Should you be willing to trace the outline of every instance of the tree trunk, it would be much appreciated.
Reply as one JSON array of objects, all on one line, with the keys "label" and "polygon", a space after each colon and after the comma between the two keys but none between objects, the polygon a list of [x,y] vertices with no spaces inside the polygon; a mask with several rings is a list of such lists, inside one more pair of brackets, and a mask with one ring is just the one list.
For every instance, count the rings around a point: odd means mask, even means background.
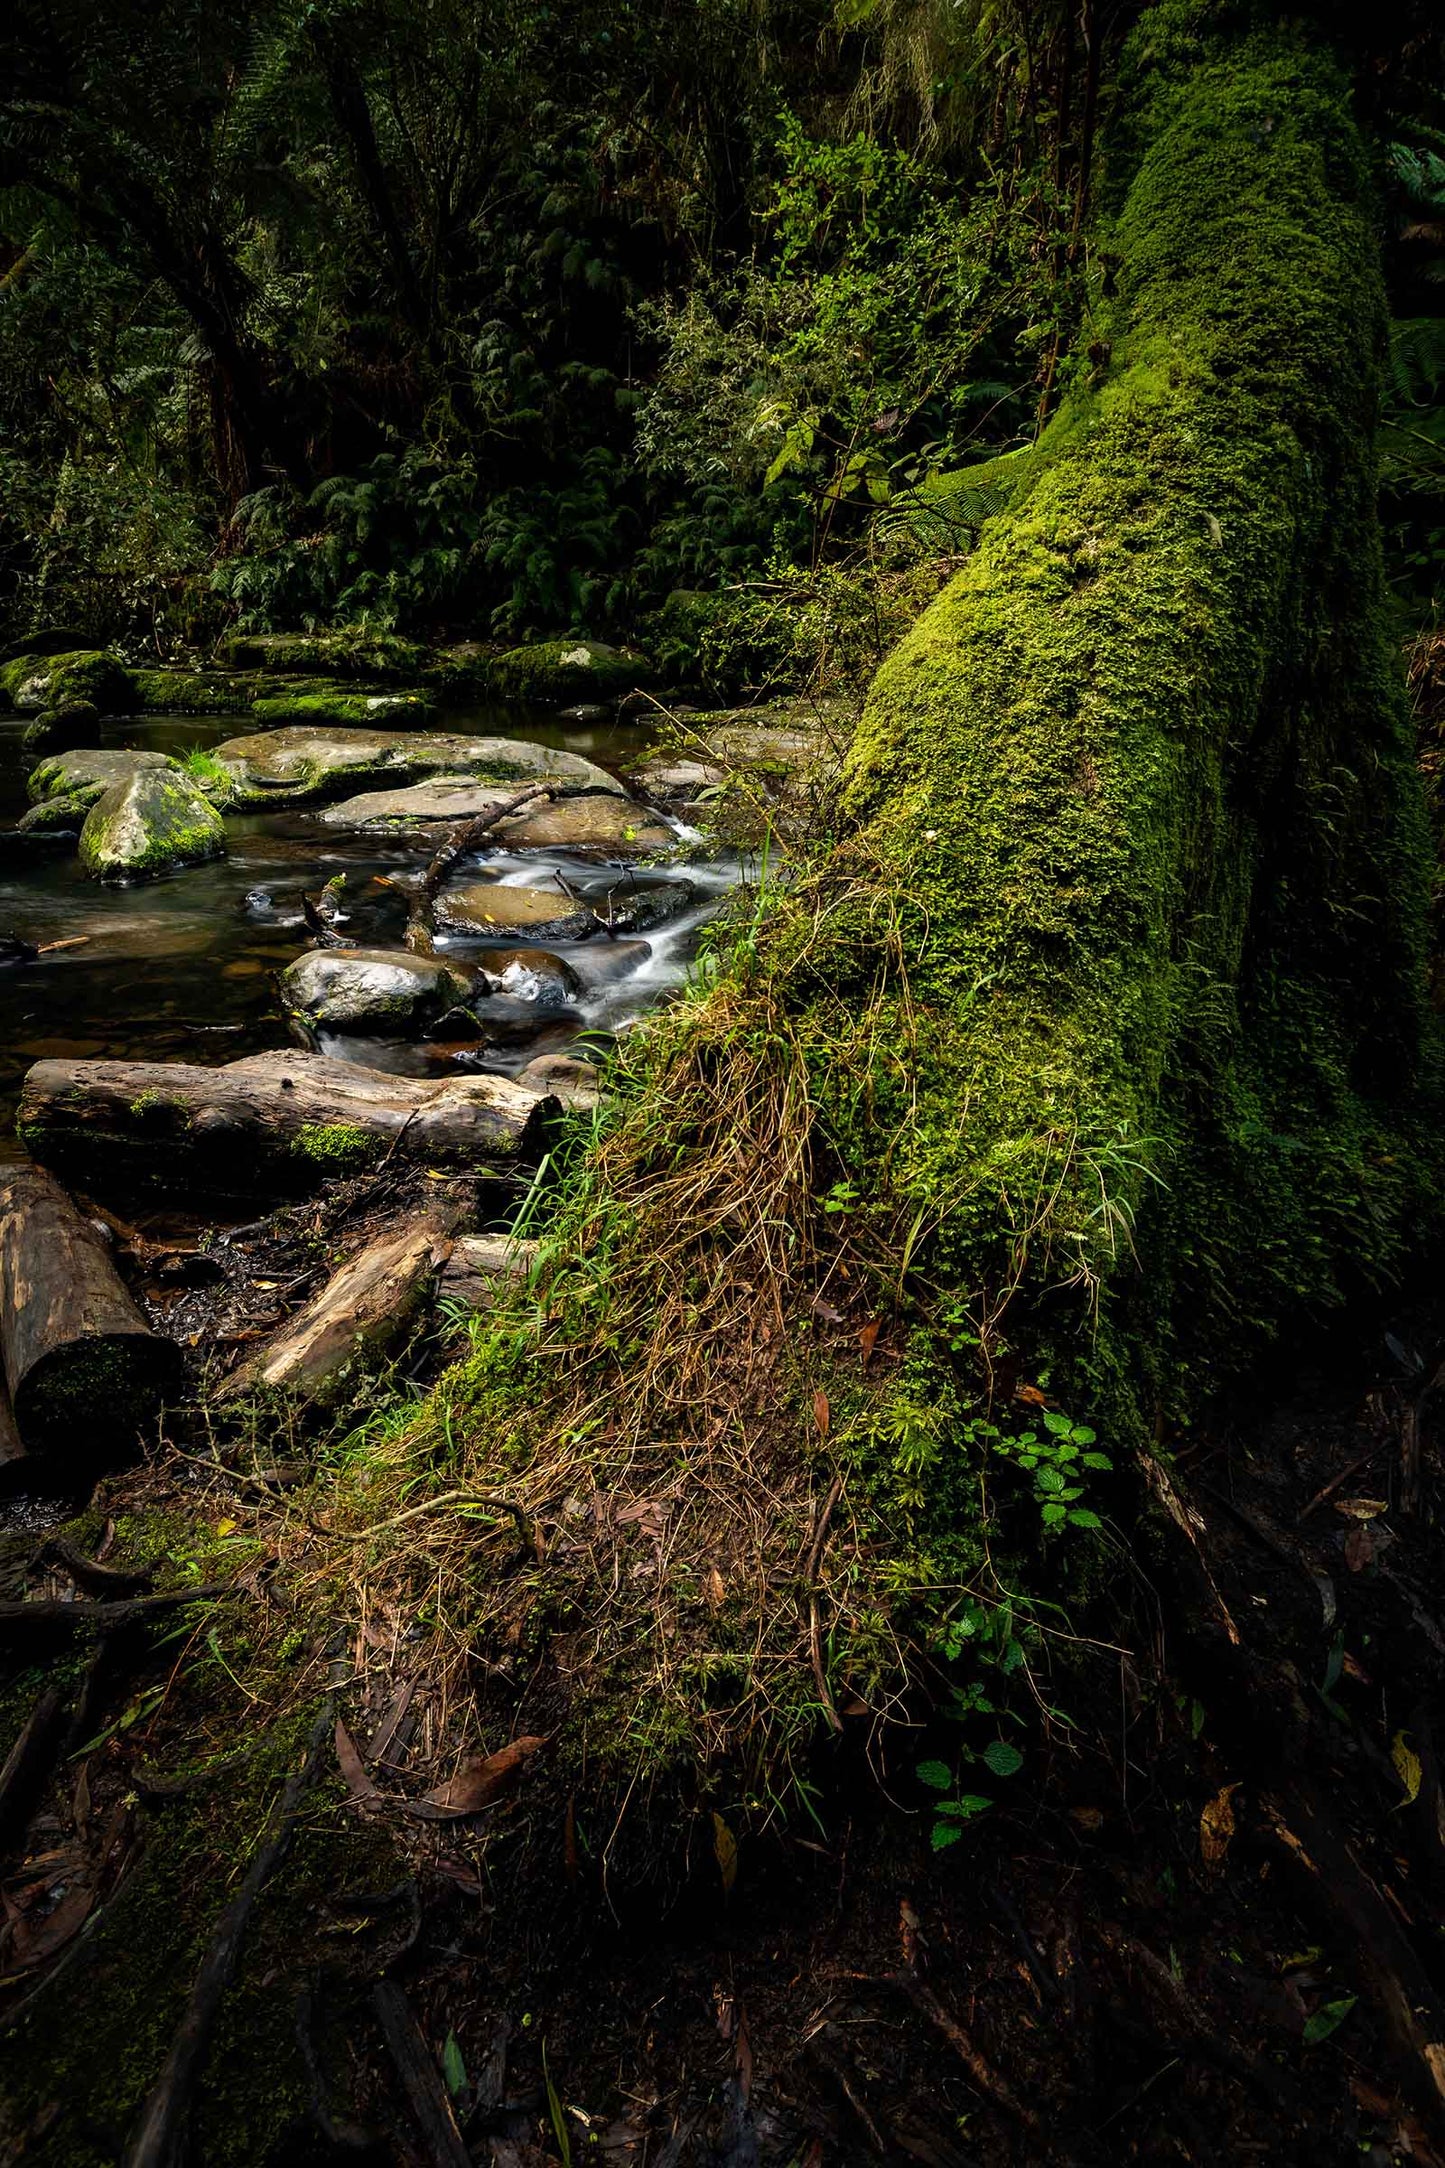
[{"label": "tree trunk", "polygon": [[48,1165],[114,1172],[177,1186],[191,1183],[214,1195],[248,1197],[268,1188],[279,1194],[304,1192],[331,1174],[362,1172],[396,1152],[410,1159],[508,1167],[540,1148],[555,1101],[500,1077],[481,1075],[445,1081],[413,1081],[314,1054],[285,1051],[251,1056],[217,1069],[167,1063],[49,1060],[34,1064],[26,1079],[17,1126],[33,1155]]},{"label": "tree trunk", "polygon": [[179,1352],[173,1343],[152,1333],[118,1278],[104,1238],[79,1214],[56,1182],[39,1168],[18,1167],[0,1178],[0,1356],[15,1418],[25,1443],[82,1466],[133,1442],[181,1371]]}]

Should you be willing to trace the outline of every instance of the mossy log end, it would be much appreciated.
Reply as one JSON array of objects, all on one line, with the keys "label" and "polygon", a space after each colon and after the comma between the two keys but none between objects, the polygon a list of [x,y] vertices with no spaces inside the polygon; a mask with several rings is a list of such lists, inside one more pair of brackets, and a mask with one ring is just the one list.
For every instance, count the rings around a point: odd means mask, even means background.
[{"label": "mossy log end", "polygon": [[180,1355],[173,1342],[152,1333],[118,1278],[103,1236],[79,1214],[53,1177],[37,1168],[16,1166],[0,1177],[0,1356],[20,1435],[28,1447],[49,1452],[78,1470],[114,1450],[131,1444],[180,1375]]},{"label": "mossy log end", "polygon": [[1434,1073],[1423,960],[1430,857],[1401,675],[1389,633],[1376,517],[1373,430],[1386,320],[1366,157],[1333,63],[1286,31],[1206,46],[1193,36],[1199,10],[1170,4],[1148,14],[1135,38],[1135,128],[1110,177],[1118,211],[1100,240],[1118,267],[1113,298],[1097,297],[1097,342],[1015,500],[878,676],[849,760],[844,800],[859,829],[833,874],[839,902],[810,972],[854,981],[885,902],[895,964],[882,987],[904,1058],[850,1102],[823,1076],[819,1100],[845,1160],[866,1169],[886,1154],[894,1196],[924,1217],[928,1275],[986,1319],[1019,1290],[1045,1301],[1045,1337],[1080,1360],[1098,1392],[1123,1381],[1141,1435],[1181,1400],[1179,1366],[1209,1378],[1304,1305],[1328,1306],[1359,1276],[1380,1280],[1400,1262],[1430,1185],[1414,1132]]},{"label": "mossy log end", "polygon": [[508,1167],[539,1148],[556,1101],[498,1076],[416,1082],[311,1053],[284,1051],[251,1056],[221,1067],[97,1060],[44,1060],[33,1065],[26,1078],[17,1127],[32,1154],[45,1165],[194,1184],[210,1194],[248,1197],[266,1189],[279,1194],[305,1192],[330,1175],[362,1173],[394,1152],[411,1159]]}]

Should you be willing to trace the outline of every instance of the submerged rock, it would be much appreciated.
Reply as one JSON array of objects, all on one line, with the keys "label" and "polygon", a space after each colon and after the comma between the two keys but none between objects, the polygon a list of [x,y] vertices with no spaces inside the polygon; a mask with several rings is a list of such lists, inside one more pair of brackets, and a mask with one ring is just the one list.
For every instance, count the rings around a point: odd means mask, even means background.
[{"label": "submerged rock", "polygon": [[307,953],[288,966],[280,981],[286,1008],[313,1026],[361,1035],[400,1035],[424,1027],[467,998],[472,987],[471,975],[439,959],[401,951],[331,948]]},{"label": "submerged rock", "polygon": [[480,1026],[485,1043],[495,1046],[517,1046],[535,1038],[543,1027],[565,1022],[580,1027],[582,1020],[580,1014],[565,1007],[543,1006],[532,1000],[508,993],[501,993],[476,999],[470,1010]]},{"label": "submerged rock", "polygon": [[173,763],[164,768],[138,766],[116,782],[92,805],[80,834],[79,853],[83,867],[92,877],[104,880],[131,880],[148,878],[225,855],[224,826],[211,804],[186,774]]},{"label": "submerged rock", "polygon": [[296,728],[257,733],[225,741],[208,756],[213,779],[206,786],[215,797],[239,808],[298,803],[338,796],[362,782],[375,781],[402,785],[435,776],[519,785],[534,777],[556,776],[616,792],[616,781],[586,759],[525,741],[441,733],[398,734],[383,730]]},{"label": "submerged rock", "polygon": [[117,658],[105,651],[84,649],[47,655],[25,654],[0,666],[0,687],[20,712],[35,712],[80,700],[90,701],[101,712],[131,712],[137,701],[131,676]]},{"label": "submerged rock", "polygon": [[279,726],[308,724],[366,728],[387,725],[391,727],[428,726],[436,720],[437,707],[430,695],[412,692],[347,692],[329,689],[292,691],[256,698],[250,709],[258,724]]},{"label": "submerged rock", "polygon": [[596,931],[596,921],[591,911],[577,904],[559,890],[471,880],[439,894],[435,908],[439,924],[458,933],[502,939],[518,934],[528,934],[536,940],[584,940]]},{"label": "submerged rock", "polygon": [[492,668],[492,682],[500,696],[562,706],[577,703],[602,704],[651,681],[654,673],[643,655],[586,639],[543,642],[514,649],[496,658]]}]

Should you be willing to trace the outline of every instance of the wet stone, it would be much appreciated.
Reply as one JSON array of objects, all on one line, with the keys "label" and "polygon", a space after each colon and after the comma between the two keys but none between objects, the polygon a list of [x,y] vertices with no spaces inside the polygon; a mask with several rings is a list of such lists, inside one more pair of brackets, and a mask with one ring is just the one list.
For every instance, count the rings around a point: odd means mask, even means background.
[{"label": "wet stone", "polygon": [[225,833],[219,815],[188,776],[172,763],[164,767],[136,766],[113,784],[90,808],[80,834],[79,857],[87,873],[99,880],[144,880],[225,855]]},{"label": "wet stone", "polygon": [[467,999],[472,982],[469,974],[439,959],[395,951],[333,948],[310,952],[294,961],[281,976],[282,996],[292,1014],[317,1028],[360,1035],[398,1036],[420,1029]]},{"label": "wet stone", "polygon": [[623,881],[606,891],[589,888],[586,900],[606,928],[621,935],[634,935],[660,928],[682,915],[695,902],[695,890],[690,882],[680,880],[646,885]]},{"label": "wet stone", "polygon": [[472,1011],[488,1044],[502,1046],[523,1044],[532,1039],[542,1026],[568,1022],[580,1028],[582,1020],[580,1013],[500,992],[477,1000],[472,1005]]},{"label": "wet stone", "polygon": [[547,950],[519,948],[513,951],[489,954],[485,967],[485,975],[494,992],[544,1007],[564,1007],[581,989],[580,977],[565,960]]},{"label": "wet stone", "polygon": [[[341,796],[364,783],[388,784],[388,792],[436,776],[519,787],[534,778],[554,776],[611,792],[619,787],[606,771],[579,756],[524,741],[461,734],[297,727],[259,733],[225,741],[212,754],[215,794],[236,807],[259,808]],[[357,800],[349,808],[337,807],[335,825],[365,825],[376,809],[370,807],[358,822]]]},{"label": "wet stone", "polygon": [[527,934],[538,940],[584,940],[597,930],[593,912],[581,907],[559,890],[474,880],[442,892],[435,903],[438,924],[457,933],[504,939],[510,935]]}]

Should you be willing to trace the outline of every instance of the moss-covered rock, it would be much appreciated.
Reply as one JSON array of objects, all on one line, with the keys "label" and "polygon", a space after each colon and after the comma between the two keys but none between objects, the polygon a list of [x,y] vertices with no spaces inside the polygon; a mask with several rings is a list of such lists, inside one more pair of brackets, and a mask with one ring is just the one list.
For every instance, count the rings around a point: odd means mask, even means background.
[{"label": "moss-covered rock", "polygon": [[332,797],[371,781],[403,784],[435,775],[517,785],[532,779],[553,776],[599,790],[616,791],[616,781],[597,765],[579,756],[523,741],[442,733],[396,734],[388,730],[285,728],[226,741],[205,756],[205,787],[217,802],[243,807],[310,802]]},{"label": "moss-covered rock", "polygon": [[335,948],[312,951],[296,959],[282,974],[281,991],[286,1008],[309,1027],[359,1035],[401,1036],[421,1030],[450,1007],[465,1001],[472,989],[471,975],[441,959],[399,951]]},{"label": "moss-covered rock", "polygon": [[81,700],[92,703],[101,713],[130,713],[138,705],[131,675],[114,655],[98,650],[78,650],[48,655],[25,654],[0,666],[0,684],[17,710],[37,712]]},{"label": "moss-covered rock", "polygon": [[392,680],[415,679],[429,661],[426,649],[398,635],[354,627],[319,633],[261,633],[229,635],[218,645],[221,661],[232,670],[259,670],[291,675]]},{"label": "moss-covered rock", "polygon": [[33,808],[64,799],[89,805],[136,769],[175,770],[178,765],[166,754],[150,751],[93,747],[55,753],[37,763],[27,780],[27,794]]},{"label": "moss-covered rock", "polygon": [[417,692],[347,692],[329,689],[314,691],[289,691],[254,699],[251,712],[261,725],[301,725],[370,728],[428,727],[436,720],[436,703],[429,694]]},{"label": "moss-covered rock", "polygon": [[642,655],[585,639],[548,641],[518,648],[498,656],[492,666],[491,683],[498,696],[557,706],[580,701],[608,702],[653,681],[652,667]]},{"label": "moss-covered rock", "polygon": [[[169,714],[205,714],[228,713],[249,707],[259,687],[255,677],[179,668],[132,669],[130,675],[139,709],[146,713]],[[270,680],[260,681],[270,690]]]},{"label": "moss-covered rock", "polygon": [[99,710],[91,701],[72,700],[42,710],[26,728],[23,735],[23,745],[27,751],[72,750],[94,742],[100,722]]},{"label": "moss-covered rock", "polygon": [[79,855],[85,870],[95,879],[131,881],[150,878],[224,855],[225,839],[222,820],[194,782],[174,762],[161,766],[138,766],[111,786],[90,809],[80,834]]}]

